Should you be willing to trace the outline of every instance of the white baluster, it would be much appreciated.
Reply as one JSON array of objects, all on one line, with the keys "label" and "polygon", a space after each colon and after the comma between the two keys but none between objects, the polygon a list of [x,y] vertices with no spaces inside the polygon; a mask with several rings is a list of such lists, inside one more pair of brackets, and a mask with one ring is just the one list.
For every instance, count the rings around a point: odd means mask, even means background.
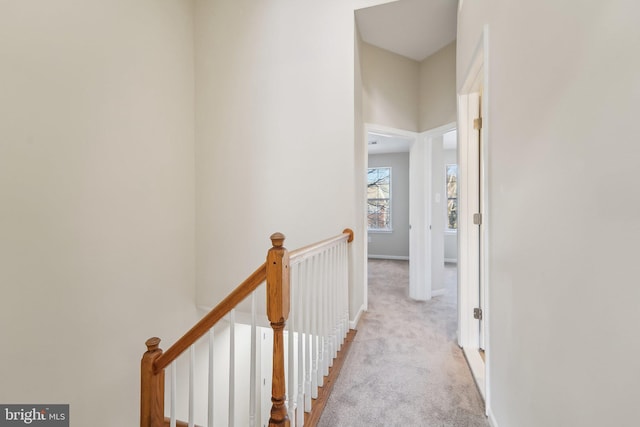
[{"label": "white baluster", "polygon": [[190,347],[190,353],[189,376],[189,392],[188,415],[188,427],[194,427],[194,417],[195,385],[194,386],[195,378],[195,346],[193,343]]},{"label": "white baluster", "polygon": [[235,394],[235,309],[232,309],[229,314],[230,349],[229,372],[229,388],[228,411],[228,427],[234,427]]},{"label": "white baluster", "polygon": [[311,409],[312,395],[311,391],[312,387],[312,361],[311,363],[312,358],[311,313],[311,281],[313,272],[311,259],[305,261],[307,266],[305,284],[305,335],[306,339],[305,350],[305,411],[310,413]]},{"label": "white baluster", "polygon": [[317,309],[317,331],[316,331],[318,338],[318,360],[317,381],[318,387],[322,387],[323,383],[325,366],[325,360],[326,346],[324,330],[324,310],[325,306],[324,301],[324,278],[326,270],[325,267],[325,259],[324,255],[321,251],[318,255],[318,282],[316,288],[317,293],[315,298]]},{"label": "white baluster", "polygon": [[337,249],[336,276],[336,282],[335,293],[336,303],[335,320],[337,327],[337,350],[340,350],[343,342],[344,331],[341,313],[340,294],[343,284],[342,276],[343,268],[343,261],[344,255],[343,248],[344,242],[341,242]]},{"label": "white baluster", "polygon": [[331,250],[331,271],[330,294],[330,302],[331,335],[332,352],[331,357],[332,361],[331,364],[333,367],[333,360],[337,357],[338,345],[338,334],[339,336],[338,325],[336,319],[336,307],[338,302],[336,297],[337,281],[337,273],[338,251],[340,242],[338,242],[338,246],[334,246]]},{"label": "white baluster", "polygon": [[256,365],[257,361],[256,346],[256,327],[257,319],[256,296],[256,290],[251,295],[251,349],[250,382],[250,427],[254,427],[256,424],[256,402],[257,384]]},{"label": "white baluster", "polygon": [[[287,405],[290,422],[291,427],[295,427],[295,418],[291,415],[295,413],[296,403],[296,395],[294,391],[295,371],[294,360],[294,331],[296,319],[294,306],[294,310],[290,310],[289,317],[286,324],[287,329],[288,339],[286,352],[287,372],[287,390],[286,397],[288,405]],[[297,282],[296,278],[297,270],[297,266],[292,267],[293,271],[290,272],[290,301],[295,302],[297,291]]]},{"label": "white baluster", "polygon": [[214,427],[214,341],[215,337],[214,332],[214,328],[210,328],[208,336],[209,340],[209,366],[208,389],[208,419],[207,427]]},{"label": "white baluster", "polygon": [[177,372],[177,364],[175,360],[171,364],[171,379],[170,402],[170,427],[176,427],[176,406]]},{"label": "white baluster", "polygon": [[294,309],[296,312],[298,337],[297,346],[297,379],[298,393],[296,401],[297,405],[296,412],[296,427],[302,427],[304,424],[304,365],[304,346],[303,301],[303,294],[305,274],[304,266],[307,264],[301,263],[298,267],[297,273],[298,281],[297,279],[298,289],[296,303]]},{"label": "white baluster", "polygon": [[312,354],[311,394],[314,399],[318,397],[318,360],[319,356],[318,335],[318,305],[317,303],[319,294],[318,289],[319,279],[318,281],[319,272],[319,263],[315,255],[312,260],[312,264],[314,273],[313,276],[314,280],[311,284],[310,292],[311,296],[311,328],[310,332],[311,336]]},{"label": "white baluster", "polygon": [[343,274],[342,272],[343,280],[342,288],[343,302],[343,328],[344,332],[343,337],[343,342],[349,330],[349,311],[348,298],[349,296],[348,291],[349,269],[349,252],[348,243],[344,241],[343,246],[343,250],[344,254],[343,259]]},{"label": "white baluster", "polygon": [[[347,242],[342,242],[340,247],[338,283],[337,294],[338,300],[342,300],[341,296],[345,291],[348,295],[348,272],[347,274],[348,259]],[[337,320],[339,323],[340,333],[339,342],[341,346],[344,342],[344,339],[348,330],[348,302],[343,302],[338,305]]]},{"label": "white baluster", "polygon": [[328,375],[328,371],[330,363],[330,356],[329,329],[329,319],[328,315],[329,311],[328,289],[329,275],[328,276],[329,259],[327,250],[322,252],[323,266],[323,283],[321,288],[322,296],[321,300],[322,324],[323,358],[322,372],[320,380],[323,382],[323,376]]},{"label": "white baluster", "polygon": [[333,366],[333,360],[336,356],[336,347],[337,343],[336,338],[336,325],[334,313],[335,311],[336,301],[334,297],[334,291],[336,283],[335,271],[336,265],[336,246],[332,246],[329,250],[329,282],[327,288],[327,300],[329,301],[327,318],[330,320],[326,323],[329,329],[329,366]]}]

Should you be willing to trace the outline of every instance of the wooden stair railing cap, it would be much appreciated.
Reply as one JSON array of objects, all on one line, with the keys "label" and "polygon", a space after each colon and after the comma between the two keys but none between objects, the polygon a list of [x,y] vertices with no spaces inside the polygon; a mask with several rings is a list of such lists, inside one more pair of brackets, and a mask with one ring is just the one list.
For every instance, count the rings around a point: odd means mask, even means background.
[{"label": "wooden stair railing cap", "polygon": [[347,228],[343,230],[343,234],[348,234],[349,236],[347,242],[350,243],[354,240],[354,232],[352,229],[348,228]]},{"label": "wooden stair railing cap", "polygon": [[276,232],[270,236],[270,238],[272,242],[273,247],[282,247],[285,239],[285,235],[279,232]]},{"label": "wooden stair railing cap", "polygon": [[149,352],[152,352],[159,349],[159,345],[161,341],[161,339],[157,337],[153,337],[148,339],[145,343]]}]

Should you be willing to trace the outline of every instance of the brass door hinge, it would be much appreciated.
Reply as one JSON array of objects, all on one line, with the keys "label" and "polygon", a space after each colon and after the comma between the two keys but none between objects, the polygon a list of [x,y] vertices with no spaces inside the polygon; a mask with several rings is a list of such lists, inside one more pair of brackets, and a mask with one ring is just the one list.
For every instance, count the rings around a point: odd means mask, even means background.
[{"label": "brass door hinge", "polygon": [[479,130],[482,129],[482,119],[483,118],[479,117],[473,120],[473,126],[475,130]]},{"label": "brass door hinge", "polygon": [[480,213],[474,213],[473,216],[473,223],[476,225],[481,225],[482,223],[482,214]]}]

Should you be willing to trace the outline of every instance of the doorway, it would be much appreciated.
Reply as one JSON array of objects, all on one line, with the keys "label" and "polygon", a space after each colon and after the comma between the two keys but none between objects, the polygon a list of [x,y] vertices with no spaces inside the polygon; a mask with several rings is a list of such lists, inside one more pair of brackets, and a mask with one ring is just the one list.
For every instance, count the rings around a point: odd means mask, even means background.
[{"label": "doorway", "polygon": [[[399,259],[409,260],[409,295],[412,299],[425,301],[444,293],[445,261],[453,265],[457,260],[457,224],[449,224],[448,203],[454,203],[453,213],[457,216],[457,197],[447,192],[447,166],[455,166],[457,149],[456,126],[455,122],[418,134],[413,132],[367,124],[367,170],[377,167],[390,167],[392,191],[389,199],[393,202],[391,213],[391,225],[385,230],[369,230],[367,239],[368,249],[368,258]],[[399,168],[396,163],[398,154],[409,157]],[[453,250],[455,255],[445,256],[445,249]],[[385,242],[394,242],[385,250],[381,250]],[[370,160],[369,154],[375,155],[375,161]]]}]

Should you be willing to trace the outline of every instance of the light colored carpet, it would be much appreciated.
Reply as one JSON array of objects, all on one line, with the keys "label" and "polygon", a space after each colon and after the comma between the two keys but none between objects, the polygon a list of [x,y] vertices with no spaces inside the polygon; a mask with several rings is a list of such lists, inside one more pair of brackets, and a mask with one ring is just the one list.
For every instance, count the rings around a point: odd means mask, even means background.
[{"label": "light colored carpet", "polygon": [[429,302],[418,302],[408,298],[408,261],[369,260],[369,311],[363,315],[354,341],[318,426],[325,427],[393,426],[463,427],[489,426],[484,413],[483,404],[461,350],[455,342],[457,316],[456,301],[455,267],[447,267],[445,272],[447,289],[445,295],[435,297]]}]

